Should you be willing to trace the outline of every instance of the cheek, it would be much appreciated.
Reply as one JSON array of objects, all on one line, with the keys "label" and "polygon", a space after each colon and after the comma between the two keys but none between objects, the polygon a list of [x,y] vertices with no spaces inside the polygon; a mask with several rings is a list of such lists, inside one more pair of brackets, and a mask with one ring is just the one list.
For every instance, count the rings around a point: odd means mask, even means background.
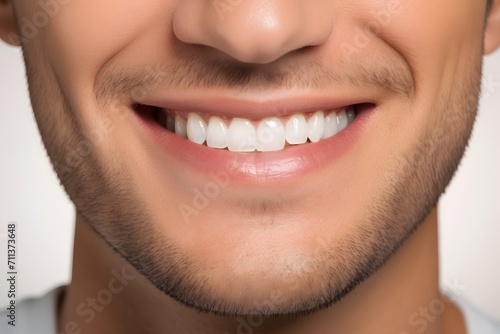
[{"label": "cheek", "polygon": [[[382,38],[399,52],[405,59],[412,70],[415,82],[415,97],[409,107],[413,111],[407,114],[408,119],[401,128],[402,133],[412,134],[415,139],[418,133],[424,133],[441,126],[448,126],[450,117],[454,117],[450,106],[455,106],[455,111],[466,109],[466,113],[476,108],[477,98],[475,89],[468,91],[466,87],[475,87],[468,85],[475,84],[479,78],[475,75],[480,72],[480,62],[482,51],[482,35],[484,15],[484,7],[482,1],[462,1],[436,0],[434,1],[406,1],[394,10],[386,26],[381,32]],[[464,102],[464,97],[469,100]]]},{"label": "cheek", "polygon": [[122,1],[114,0],[99,1],[95,0],[50,0],[43,3],[51,3],[50,8],[37,3],[20,5],[23,19],[30,21],[41,12],[47,13],[49,17],[48,23],[39,28],[35,38],[43,47],[43,53],[50,66],[64,83],[73,87],[67,91],[78,91],[92,84],[98,72],[107,61],[140,37],[148,27],[157,25],[157,29],[163,29],[166,38],[169,32],[169,24],[168,19],[172,9],[168,2],[156,0],[146,2],[126,0]]},{"label": "cheek", "polygon": [[465,64],[470,64],[470,54],[481,48],[482,29],[484,17],[484,8],[481,1],[464,1],[436,0],[434,1],[416,1],[404,2],[394,15],[388,27],[387,34],[387,40],[397,46],[412,65],[417,83],[417,91],[419,81],[424,79],[428,82],[439,81],[444,76],[456,74],[456,70]]}]

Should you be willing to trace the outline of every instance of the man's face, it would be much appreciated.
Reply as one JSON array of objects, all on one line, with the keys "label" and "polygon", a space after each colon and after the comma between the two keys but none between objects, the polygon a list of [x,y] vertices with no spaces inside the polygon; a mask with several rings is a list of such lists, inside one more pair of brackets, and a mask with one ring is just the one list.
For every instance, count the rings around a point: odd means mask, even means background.
[{"label": "man's face", "polygon": [[[107,242],[160,289],[189,306],[220,313],[261,312],[283,314],[312,310],[332,304],[380,266],[426,216],[448,183],[461,158],[475,118],[480,78],[485,1],[351,0],[204,1],[52,0],[49,6],[30,0],[15,2],[18,29],[24,33],[23,43],[34,110],[47,151],[65,188],[75,204],[79,215]],[[189,139],[183,138],[183,123],[188,119]],[[320,134],[321,120],[319,109],[327,118]],[[208,147],[227,142],[230,149]],[[237,152],[255,148],[268,152]],[[211,143],[200,145],[207,133]],[[42,13],[51,18],[41,25]]]}]

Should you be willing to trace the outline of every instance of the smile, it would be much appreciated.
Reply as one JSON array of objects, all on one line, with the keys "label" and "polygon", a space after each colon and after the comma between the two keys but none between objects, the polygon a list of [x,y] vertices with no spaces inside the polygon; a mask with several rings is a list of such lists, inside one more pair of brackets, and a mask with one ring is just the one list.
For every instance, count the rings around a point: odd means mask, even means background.
[{"label": "smile", "polygon": [[299,113],[285,117],[267,117],[259,120],[242,118],[231,118],[195,112],[183,112],[160,109],[156,110],[154,118],[163,128],[194,143],[207,146],[216,149],[224,149],[234,152],[265,152],[278,151],[290,146],[314,143],[330,138],[346,128],[354,119],[356,115],[355,108],[351,106],[334,110],[320,110],[311,112]]},{"label": "smile", "polygon": [[[156,159],[160,159],[166,166],[174,162],[196,173],[207,177],[224,173],[230,176],[233,182],[250,185],[291,181],[328,166],[332,168],[348,153],[368,129],[375,118],[377,107],[374,103],[338,101],[333,103],[320,100],[302,99],[278,101],[267,103],[227,100],[184,98],[180,101],[173,99],[132,105],[137,121],[138,131],[147,134],[149,148],[157,152]],[[327,108],[328,104],[337,106]]]}]

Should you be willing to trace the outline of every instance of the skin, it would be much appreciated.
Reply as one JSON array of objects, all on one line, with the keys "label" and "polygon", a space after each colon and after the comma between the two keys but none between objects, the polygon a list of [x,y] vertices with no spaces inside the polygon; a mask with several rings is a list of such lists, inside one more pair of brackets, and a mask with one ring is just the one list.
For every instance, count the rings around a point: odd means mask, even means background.
[{"label": "skin", "polygon": [[[495,1],[486,15],[486,1],[467,0],[405,1],[319,1],[291,0],[235,2],[226,12],[217,11],[211,1],[162,1],[74,0],[57,6],[57,13],[33,33],[25,24],[42,9],[36,1],[0,1],[0,38],[23,48],[33,108],[47,152],[77,212],[73,278],[60,304],[58,323],[60,333],[236,333],[243,318],[258,333],[413,333],[424,326],[413,314],[423,312],[425,333],[466,333],[458,308],[448,301],[440,314],[425,313],[432,301],[444,299],[438,288],[437,237],[437,201],[452,177],[467,144],[476,115],[482,56],[500,45],[500,1]],[[301,177],[272,185],[232,182],[188,223],[176,208],[193,201],[193,189],[202,188],[211,178],[183,167],[146,139],[136,126],[131,105],[141,99],[171,94],[186,97],[216,95],[258,100],[311,93],[320,94],[353,95],[377,107],[366,128],[349,150],[331,165]],[[78,315],[80,305],[109,285],[114,269],[134,277],[106,306],[91,304],[96,317]]]}]

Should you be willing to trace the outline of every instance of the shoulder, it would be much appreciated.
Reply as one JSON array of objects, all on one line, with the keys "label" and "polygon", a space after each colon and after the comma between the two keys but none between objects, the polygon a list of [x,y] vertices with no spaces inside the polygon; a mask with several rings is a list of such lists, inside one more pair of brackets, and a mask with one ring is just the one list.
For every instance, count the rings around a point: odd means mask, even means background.
[{"label": "shoulder", "polygon": [[463,315],[467,328],[467,334],[500,334],[500,322],[488,317],[481,312],[471,304],[464,299],[459,299],[453,300],[459,308]]},{"label": "shoulder", "polygon": [[5,334],[51,334],[56,333],[56,325],[57,303],[61,295],[66,287],[62,286],[54,289],[42,296],[38,298],[27,299],[15,304],[8,305],[0,311],[0,333]]}]

